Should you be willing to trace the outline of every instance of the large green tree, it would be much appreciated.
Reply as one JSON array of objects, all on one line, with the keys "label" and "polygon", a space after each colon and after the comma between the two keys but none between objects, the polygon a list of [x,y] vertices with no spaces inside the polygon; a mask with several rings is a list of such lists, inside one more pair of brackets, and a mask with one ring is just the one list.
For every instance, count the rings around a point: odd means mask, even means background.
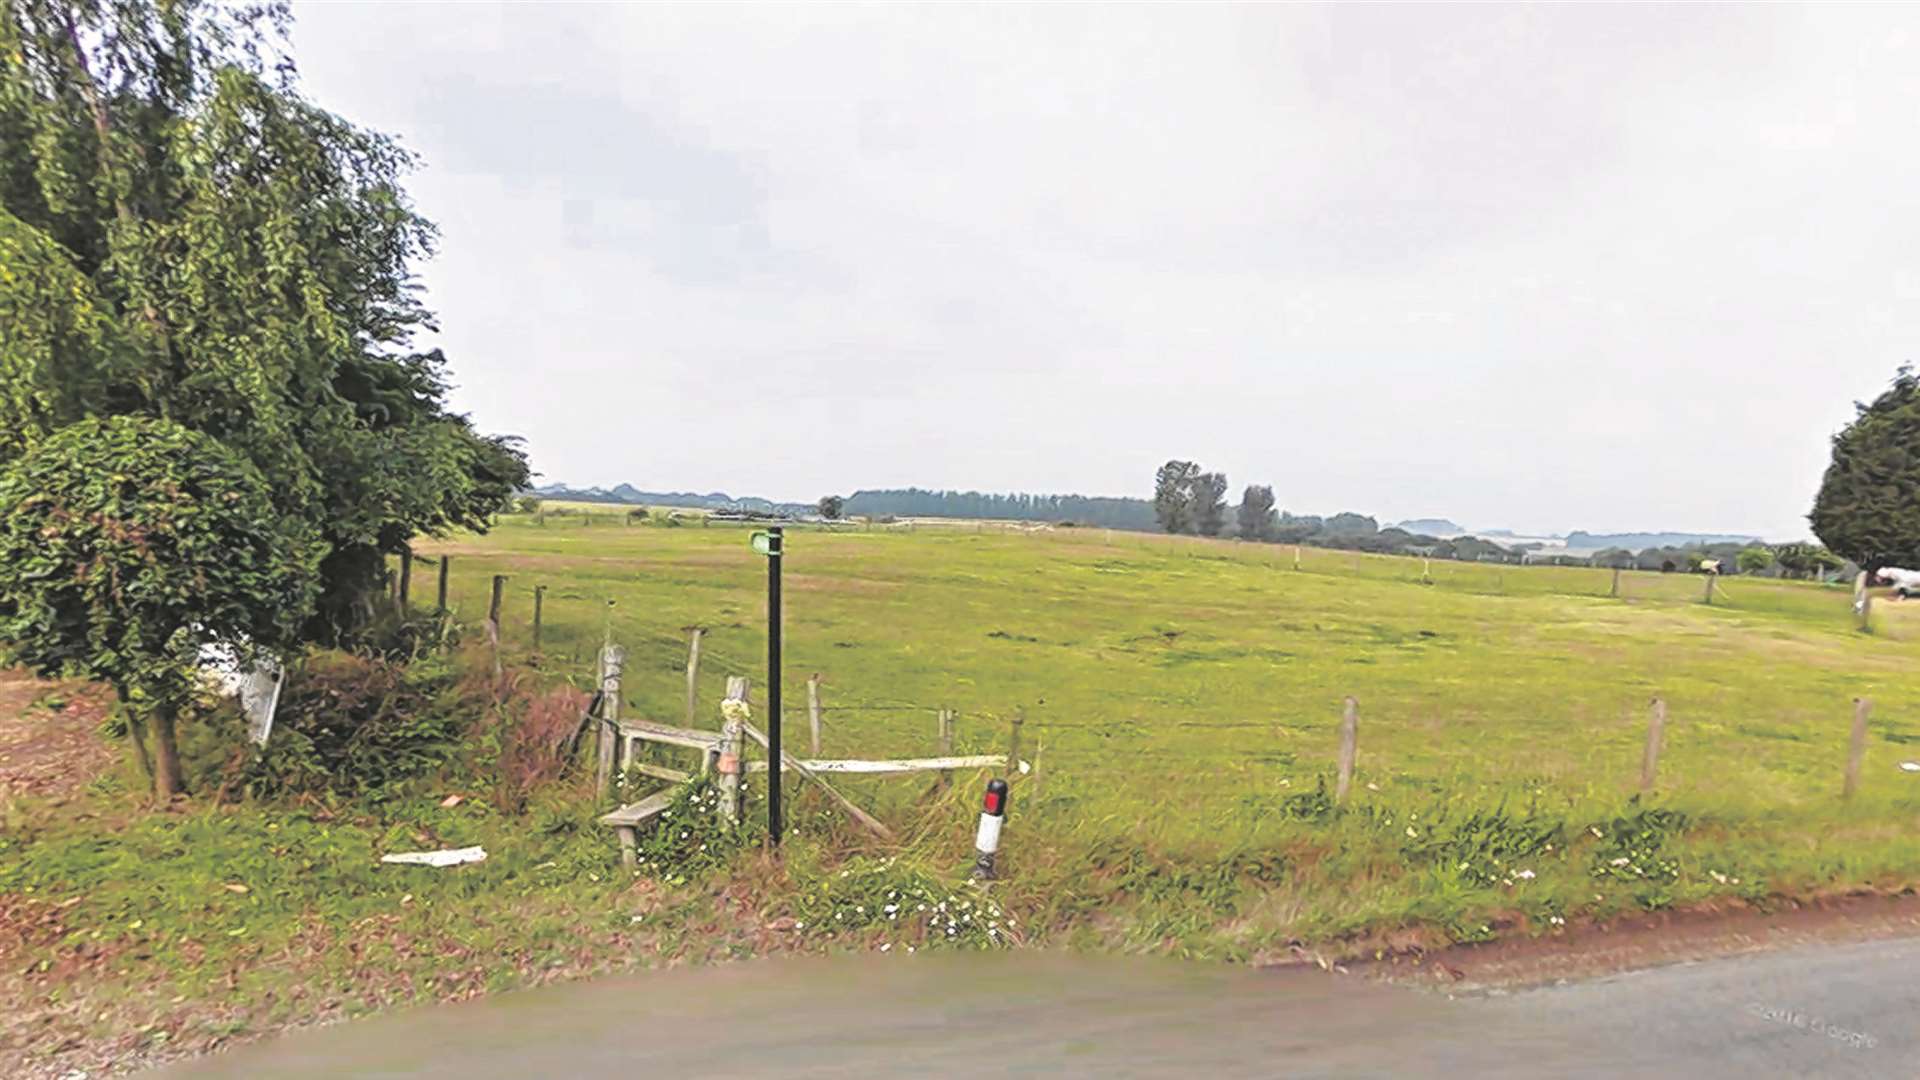
[{"label": "large green tree", "polygon": [[1241,538],[1252,540],[1264,540],[1271,536],[1276,519],[1275,498],[1272,488],[1268,485],[1247,485],[1237,509],[1238,533]]},{"label": "large green tree", "polygon": [[413,268],[431,250],[433,227],[413,211],[401,183],[414,160],[388,137],[355,127],[303,98],[279,45],[289,20],[283,4],[241,6],[190,0],[0,0],[0,452],[0,468],[85,416],[153,416],[212,437],[249,461],[267,481],[276,512],[303,524],[324,554],[307,636],[334,638],[368,615],[389,554],[417,534],[484,525],[528,477],[525,457],[512,439],[482,435],[448,407],[444,357],[413,345],[433,319],[418,297]]},{"label": "large green tree", "polygon": [[1176,459],[1164,463],[1157,471],[1153,504],[1156,519],[1163,530],[1171,534],[1189,532],[1193,524],[1194,480],[1200,473],[1199,466],[1194,462]]},{"label": "large green tree", "polygon": [[1891,386],[1871,403],[1858,405],[1856,418],[1832,439],[1832,458],[1808,518],[1815,533],[1828,549],[1871,571],[1889,565],[1920,568],[1920,381],[1909,366],[1900,367]]},{"label": "large green tree", "polygon": [[1229,485],[1225,473],[1203,472],[1194,477],[1191,485],[1193,526],[1196,532],[1208,536],[1218,536],[1224,527],[1227,515],[1225,497]]},{"label": "large green tree", "polygon": [[272,504],[267,482],[249,461],[211,437],[163,420],[124,416],[75,422],[38,443],[0,474],[0,658],[52,675],[81,674],[112,685],[125,712],[136,757],[163,801],[182,788],[173,718],[194,689],[204,648],[218,646],[242,655],[296,641],[301,616],[311,604],[319,546],[300,520],[279,513]]}]

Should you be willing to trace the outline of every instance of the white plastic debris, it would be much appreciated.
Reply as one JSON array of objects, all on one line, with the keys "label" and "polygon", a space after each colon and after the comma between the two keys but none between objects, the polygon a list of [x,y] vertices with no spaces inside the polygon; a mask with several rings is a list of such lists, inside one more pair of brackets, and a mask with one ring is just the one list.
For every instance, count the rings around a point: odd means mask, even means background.
[{"label": "white plastic debris", "polygon": [[243,664],[233,646],[217,643],[204,646],[198,659],[202,677],[213,690],[222,696],[237,698],[249,724],[249,737],[257,745],[265,746],[270,734],[285,674],[283,666],[271,656],[260,656],[251,662]]},{"label": "white plastic debris", "polygon": [[1909,772],[1920,772],[1920,762],[1910,761],[1906,761],[1901,763],[1899,767],[1904,771]]},{"label": "white plastic debris", "polygon": [[481,845],[464,848],[417,852],[390,853],[381,857],[381,863],[420,865],[443,867],[485,861],[487,854]]}]

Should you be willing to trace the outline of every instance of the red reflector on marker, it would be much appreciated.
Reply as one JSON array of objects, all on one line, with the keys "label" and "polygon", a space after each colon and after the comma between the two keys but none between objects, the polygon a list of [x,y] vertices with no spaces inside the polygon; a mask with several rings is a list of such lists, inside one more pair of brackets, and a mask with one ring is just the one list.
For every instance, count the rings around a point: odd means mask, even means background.
[{"label": "red reflector on marker", "polygon": [[1002,808],[1002,795],[998,792],[989,791],[985,796],[984,808],[987,813],[994,814],[1000,813]]}]

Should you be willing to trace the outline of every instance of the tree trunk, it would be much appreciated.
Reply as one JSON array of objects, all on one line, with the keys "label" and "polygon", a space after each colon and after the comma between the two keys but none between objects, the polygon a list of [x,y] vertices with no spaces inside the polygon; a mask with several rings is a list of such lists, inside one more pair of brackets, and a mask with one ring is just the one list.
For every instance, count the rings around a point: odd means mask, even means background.
[{"label": "tree trunk", "polygon": [[152,784],[154,777],[154,767],[146,742],[144,721],[134,716],[129,712],[127,716],[128,736],[134,759],[143,779]]},{"label": "tree trunk", "polygon": [[161,706],[153,715],[156,746],[154,778],[154,794],[162,805],[169,803],[174,796],[184,791],[176,737],[174,709],[170,706]]},{"label": "tree trunk", "polygon": [[129,691],[125,686],[115,685],[117,714],[126,722],[128,739],[133,758],[142,778],[151,785],[154,777],[153,764],[146,742],[144,721],[129,704],[130,696]]}]

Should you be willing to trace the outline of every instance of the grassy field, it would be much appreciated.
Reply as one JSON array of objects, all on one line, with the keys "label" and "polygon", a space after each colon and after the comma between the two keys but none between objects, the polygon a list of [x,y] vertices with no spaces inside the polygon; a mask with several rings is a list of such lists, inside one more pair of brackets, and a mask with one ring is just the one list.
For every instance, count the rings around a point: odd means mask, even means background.
[{"label": "grassy field", "polygon": [[[1435,562],[1425,584],[1421,560],[1306,549],[1296,571],[1291,548],[1065,529],[1036,534],[958,527],[789,534],[786,571],[789,731],[804,731],[804,676],[823,675],[828,756],[931,753],[935,707],[959,709],[958,752],[1003,750],[1014,710],[1025,712],[1023,756],[1038,760],[1009,838],[1082,873],[1085,851],[1145,850],[1169,859],[1212,864],[1254,851],[1287,854],[1284,912],[1245,943],[1405,923],[1442,911],[1456,936],[1479,930],[1471,920],[1502,905],[1550,918],[1734,895],[1903,884],[1920,871],[1920,843],[1906,837],[1920,802],[1920,780],[1896,765],[1920,754],[1917,628],[1906,607],[1881,603],[1872,635],[1855,630],[1846,588],[1742,578],[1722,582],[1710,607],[1699,576],[1627,572],[1614,599],[1608,570]],[[636,713],[672,721],[684,712],[685,627],[706,625],[702,723],[729,673],[763,676],[764,568],[737,527],[643,527],[510,517],[492,535],[423,546],[454,555],[452,603],[477,612],[492,574],[509,574],[508,648],[527,650],[531,589],[546,584],[546,663],[586,675],[594,648],[607,632],[630,649],[627,694]],[[1312,793],[1332,772],[1342,697],[1360,701],[1362,738],[1354,813],[1317,812]],[[1617,875],[1572,848],[1600,848],[1614,819],[1654,829],[1660,875],[1631,855]],[[1634,801],[1650,698],[1666,700],[1671,715],[1652,818]],[[1845,806],[1838,797],[1854,696],[1873,700],[1872,732],[1860,794]],[[919,790],[901,780],[860,784],[860,798],[905,821]],[[1436,848],[1478,859],[1535,857],[1528,879],[1443,864]],[[1520,836],[1525,820],[1566,834],[1551,858]]]},{"label": "grassy field", "polygon": [[[936,793],[927,778],[846,780],[839,786],[897,829],[898,843],[875,843],[809,792],[796,799],[795,834],[778,863],[737,850],[742,837],[668,830],[638,875],[625,871],[581,781],[558,781],[521,808],[489,795],[488,756],[512,717],[490,703],[485,659],[469,634],[459,708],[476,716],[462,758],[373,798],[196,799],[163,814],[138,805],[135,780],[111,771],[63,799],[0,805],[0,1071],[15,1076],[130,1067],[301,1023],[649,963],[839,949],[1062,946],[1249,960],[1358,956],[1519,934],[1562,935],[1630,911],[1774,904],[1837,893],[1906,891],[1920,883],[1920,777],[1898,767],[1920,756],[1920,607],[1880,603],[1872,634],[1855,630],[1846,588],[1732,578],[1708,607],[1699,576],[1626,573],[1615,598],[1607,570],[1432,563],[1338,552],[1264,546],[1104,532],[923,524],[870,531],[791,529],[786,563],[788,744],[805,746],[805,676],[823,677],[825,757],[932,754],[936,708],[959,710],[958,753],[1004,752],[1016,712],[1031,773],[1016,780],[999,881],[987,899],[963,890],[982,774]],[[608,635],[628,647],[624,715],[683,722],[686,628],[706,626],[698,725],[713,727],[726,675],[749,675],[764,702],[765,567],[740,527],[633,525],[602,507],[592,526],[576,515],[507,516],[491,534],[418,543],[412,596],[430,606],[441,557],[450,556],[451,605],[468,625],[484,615],[492,575],[505,574],[504,653],[514,685],[590,684],[594,651]],[[1347,805],[1329,800],[1342,698],[1360,701],[1360,769]],[[449,872],[378,865],[387,850],[484,844],[488,861]],[[1855,696],[1874,702],[1863,781],[1852,802],[1839,793]],[[1656,792],[1637,795],[1649,699],[1668,702],[1670,725]],[[531,649],[532,597],[544,585],[543,649]],[[188,729],[189,750],[215,735]]]}]

